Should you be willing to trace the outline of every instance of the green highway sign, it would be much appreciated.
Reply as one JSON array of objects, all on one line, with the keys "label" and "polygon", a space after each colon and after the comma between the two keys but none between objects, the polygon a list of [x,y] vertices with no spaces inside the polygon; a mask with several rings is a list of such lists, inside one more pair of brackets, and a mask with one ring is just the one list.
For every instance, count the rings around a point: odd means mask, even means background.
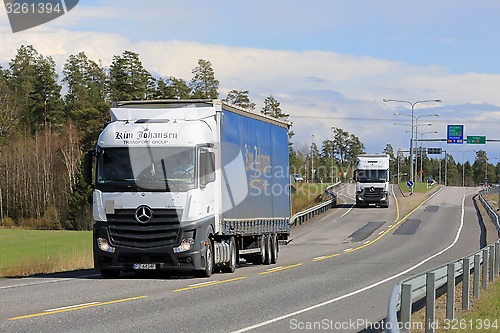
[{"label": "green highway sign", "polygon": [[467,144],[485,144],[486,142],[486,137],[484,136],[467,136]]},{"label": "green highway sign", "polygon": [[464,140],[463,139],[463,135],[464,125],[447,125],[447,143],[450,144],[462,144]]}]

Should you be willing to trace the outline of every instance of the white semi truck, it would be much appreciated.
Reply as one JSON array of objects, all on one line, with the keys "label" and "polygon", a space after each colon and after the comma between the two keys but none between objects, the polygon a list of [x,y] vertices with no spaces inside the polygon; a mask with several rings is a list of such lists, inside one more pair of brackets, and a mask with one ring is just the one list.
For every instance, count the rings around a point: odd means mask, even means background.
[{"label": "white semi truck", "polygon": [[219,100],[161,100],[119,102],[117,107],[111,108],[111,120],[99,136],[96,148],[86,154],[84,173],[85,181],[93,185],[94,249],[94,264],[104,278],[117,278],[121,271],[158,270],[190,271],[199,276],[209,277],[217,266],[225,272],[233,272],[238,264],[240,257],[255,264],[269,264],[277,262],[280,240],[286,240],[290,232],[290,189],[288,139],[289,123],[229,105]]},{"label": "white semi truck", "polygon": [[386,208],[389,207],[389,156],[385,154],[362,154],[357,156],[356,167],[354,174],[354,179],[356,182],[356,207],[365,207],[371,205],[375,205]]}]

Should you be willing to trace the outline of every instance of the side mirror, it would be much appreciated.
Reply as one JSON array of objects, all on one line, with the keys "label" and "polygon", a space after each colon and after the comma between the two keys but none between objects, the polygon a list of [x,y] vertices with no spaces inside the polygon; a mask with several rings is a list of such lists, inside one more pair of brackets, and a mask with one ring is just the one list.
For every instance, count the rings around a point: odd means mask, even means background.
[{"label": "side mirror", "polygon": [[93,183],[92,179],[93,169],[93,156],[95,152],[93,151],[89,151],[85,154],[84,158],[83,173],[83,179],[87,184],[92,185]]},{"label": "side mirror", "polygon": [[356,181],[357,181],[358,170],[354,170],[353,175],[353,180]]},{"label": "side mirror", "polygon": [[215,153],[207,151],[202,151],[200,155],[200,186],[205,187],[209,183],[215,181]]}]

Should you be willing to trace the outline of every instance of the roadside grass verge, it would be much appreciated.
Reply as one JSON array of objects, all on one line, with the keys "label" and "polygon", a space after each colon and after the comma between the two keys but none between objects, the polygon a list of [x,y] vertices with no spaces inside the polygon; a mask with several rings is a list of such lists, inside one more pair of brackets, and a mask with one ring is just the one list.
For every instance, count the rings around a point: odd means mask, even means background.
[{"label": "roadside grass verge", "polygon": [[[480,299],[475,301],[473,311],[467,312],[460,312],[457,317],[456,323],[458,328],[455,332],[465,332],[469,333],[484,332],[498,332],[500,329],[500,320],[499,316],[500,306],[500,283],[497,279],[496,283],[491,284],[487,290],[481,290]],[[446,330],[440,330],[440,332],[444,332]]]},{"label": "roadside grass verge", "polygon": [[[500,281],[498,280],[494,283],[489,285],[488,290],[480,289],[480,299],[474,298],[472,294],[472,287],[470,293],[470,311],[463,311],[461,299],[462,291],[462,285],[461,281],[456,287],[455,300],[455,319],[448,321],[446,319],[446,293],[436,299],[436,311],[435,332],[449,332],[451,331],[459,333],[496,332],[500,331],[500,320],[499,316],[500,304]],[[415,333],[425,333],[425,307],[412,314],[412,322],[420,324],[413,327],[419,327],[410,330]],[[474,281],[471,277],[471,287]]]},{"label": "roadside grass verge", "polygon": [[[428,187],[428,184],[425,182],[415,182],[413,188],[413,192],[424,193],[425,193],[438,186],[440,186],[436,183],[435,185]],[[409,189],[406,183],[407,182],[402,182],[399,184],[403,193],[409,193]]]},{"label": "roadside grass verge", "polygon": [[[315,205],[322,201],[325,197],[325,191],[326,187],[332,185],[328,183],[295,183],[291,185],[293,185],[296,190],[292,197],[292,215]],[[317,198],[322,194],[321,201]]]},{"label": "roadside grass verge", "polygon": [[485,192],[487,193],[483,193],[483,197],[493,209],[496,209],[500,207],[498,207],[499,199],[499,194],[497,193],[491,193]]},{"label": "roadside grass verge", "polygon": [[0,228],[0,277],[14,277],[27,276],[40,273],[49,273],[89,268],[93,267],[92,246],[92,232],[88,231],[63,231],[41,230],[9,229]]}]

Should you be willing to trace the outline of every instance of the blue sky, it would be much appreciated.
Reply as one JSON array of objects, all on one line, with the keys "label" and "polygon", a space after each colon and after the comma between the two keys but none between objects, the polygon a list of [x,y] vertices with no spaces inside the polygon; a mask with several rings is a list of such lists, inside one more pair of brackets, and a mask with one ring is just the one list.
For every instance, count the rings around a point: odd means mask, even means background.
[{"label": "blue sky", "polygon": [[[272,95],[280,101],[283,111],[290,114],[295,134],[294,141],[296,149],[307,150],[314,132],[316,143],[329,138],[331,126],[340,127],[359,137],[370,153],[382,151],[389,142],[396,149],[407,149],[409,139],[408,128],[393,123],[408,121],[408,117],[394,116],[394,112],[407,113],[411,110],[404,104],[381,102],[384,98],[414,101],[441,98],[444,103],[416,105],[415,116],[440,113],[441,117],[422,117],[422,122],[432,122],[432,131],[437,131],[436,139],[446,137],[446,124],[465,124],[465,135],[486,135],[488,139],[500,139],[500,37],[500,1],[434,0],[413,1],[379,0],[338,1],[334,0],[289,1],[235,1],[155,0],[143,1],[94,0],[81,2],[63,17],[24,32],[12,33],[3,7],[0,11],[0,64],[5,68],[21,44],[31,44],[43,55],[52,56],[61,68],[70,54],[85,51],[90,58],[109,66],[113,56],[129,50],[139,53],[145,67],[156,76],[175,76],[188,80],[199,58],[211,61],[220,85],[221,99],[230,89],[249,90],[251,99],[260,108],[265,97]],[[455,150],[456,160],[461,161],[463,154],[456,151],[484,149],[493,163],[500,162],[500,142],[484,145],[441,145],[449,152]]]}]

